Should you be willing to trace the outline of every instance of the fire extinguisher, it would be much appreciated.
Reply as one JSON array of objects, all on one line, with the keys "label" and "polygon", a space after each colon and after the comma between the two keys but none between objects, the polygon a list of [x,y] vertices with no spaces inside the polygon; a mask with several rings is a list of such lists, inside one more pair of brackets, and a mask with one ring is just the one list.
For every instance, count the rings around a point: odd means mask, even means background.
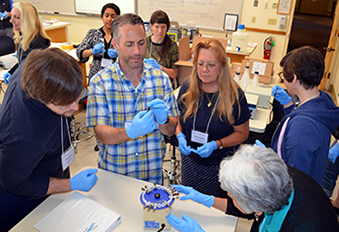
[{"label": "fire extinguisher", "polygon": [[264,55],[263,59],[265,59],[269,60],[271,55],[272,47],[275,45],[273,40],[272,36],[270,36],[266,38],[264,42]]}]

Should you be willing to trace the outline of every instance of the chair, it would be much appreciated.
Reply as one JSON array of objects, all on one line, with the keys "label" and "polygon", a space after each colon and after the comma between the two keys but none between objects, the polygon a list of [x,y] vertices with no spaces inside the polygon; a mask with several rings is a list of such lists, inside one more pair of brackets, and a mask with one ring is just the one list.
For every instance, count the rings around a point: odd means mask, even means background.
[{"label": "chair", "polygon": [[176,147],[178,147],[178,142],[175,135],[174,135],[170,137],[168,136],[164,136],[165,143],[171,145],[167,147],[166,154],[169,150],[170,147],[172,150],[172,154],[170,158],[170,159],[162,161],[165,163],[165,162],[169,162],[171,163],[170,170],[168,170],[164,168],[162,169],[166,176],[163,177],[163,181],[164,179],[168,179],[169,180],[169,184],[181,184],[179,179],[181,175],[181,173],[178,173],[177,170],[180,164],[180,162],[176,157]]},{"label": "chair", "polygon": [[15,44],[13,39],[9,37],[4,35],[0,35],[0,56],[6,55],[11,53],[15,52]]}]

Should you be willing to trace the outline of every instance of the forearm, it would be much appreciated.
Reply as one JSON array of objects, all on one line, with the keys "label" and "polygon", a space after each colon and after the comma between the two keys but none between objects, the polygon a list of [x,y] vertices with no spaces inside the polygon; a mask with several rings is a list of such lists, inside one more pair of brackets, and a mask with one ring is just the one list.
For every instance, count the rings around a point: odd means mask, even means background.
[{"label": "forearm", "polygon": [[127,134],[125,128],[118,128],[110,126],[104,125],[98,125],[94,127],[94,129],[97,139],[101,142],[99,143],[111,145],[123,143],[131,139]]},{"label": "forearm", "polygon": [[88,50],[84,50],[82,53],[82,58],[85,58],[83,59],[90,57],[92,54],[92,49],[86,49]]},{"label": "forearm", "polygon": [[167,68],[163,66],[161,66],[162,70],[169,76],[171,80],[175,79],[175,78],[177,75],[178,69]]},{"label": "forearm", "polygon": [[178,135],[181,131],[182,133],[182,126],[181,126],[179,118],[181,116],[176,116],[178,117],[178,121],[175,131],[175,135]]},{"label": "forearm", "polygon": [[233,133],[225,137],[220,139],[221,140],[216,140],[217,145],[219,148],[222,144],[223,147],[230,147],[235,146],[247,140],[247,139],[249,135],[249,122],[247,122],[240,126],[242,128],[240,129],[235,129]]},{"label": "forearm", "polygon": [[177,117],[169,117],[169,122],[165,124],[159,124],[159,129],[161,133],[168,136],[172,136],[175,132],[177,125],[178,121],[178,117],[180,116],[175,116]]},{"label": "forearm", "polygon": [[215,197],[214,200],[214,204],[211,206],[223,212],[226,212],[227,206],[227,201],[229,201],[225,198],[221,198]]},{"label": "forearm", "polygon": [[68,179],[62,179],[54,178],[50,177],[49,181],[49,185],[48,190],[46,195],[54,194],[58,193],[62,193],[71,191],[71,187],[70,180]]}]

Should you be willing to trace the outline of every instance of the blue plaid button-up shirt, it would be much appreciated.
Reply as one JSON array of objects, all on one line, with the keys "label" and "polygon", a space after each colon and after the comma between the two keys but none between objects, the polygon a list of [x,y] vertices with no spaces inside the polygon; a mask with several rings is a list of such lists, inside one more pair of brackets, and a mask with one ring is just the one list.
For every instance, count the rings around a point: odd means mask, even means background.
[{"label": "blue plaid button-up shirt", "polygon": [[[164,100],[169,108],[169,117],[178,116],[178,109],[169,78],[165,73],[158,69],[154,69],[149,64],[144,64],[143,73],[140,80],[139,85],[135,88],[130,80],[126,78],[119,66],[118,60],[108,68],[97,73],[90,81],[86,120],[87,126],[106,125],[118,128],[125,128],[125,123],[131,122],[136,114],[141,111],[146,110],[148,104],[153,100],[158,98]],[[165,153],[166,148],[161,135],[158,125],[154,131],[144,136],[128,140],[127,142],[113,145],[107,145],[99,143],[99,151],[98,166],[103,169],[147,181],[161,184],[162,174],[162,159]]]}]

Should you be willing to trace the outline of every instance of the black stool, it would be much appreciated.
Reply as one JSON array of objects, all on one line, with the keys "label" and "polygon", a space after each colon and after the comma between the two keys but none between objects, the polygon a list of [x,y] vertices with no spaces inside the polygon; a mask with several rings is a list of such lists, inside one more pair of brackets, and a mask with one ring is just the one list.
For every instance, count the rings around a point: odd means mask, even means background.
[{"label": "black stool", "polygon": [[[170,170],[168,170],[164,168],[162,168],[162,172],[163,171],[165,175],[163,178],[163,182],[166,178],[167,179],[169,180],[169,184],[176,184],[180,185],[181,184],[179,180],[181,173],[178,173],[177,170],[180,164],[180,162],[176,157],[176,147],[178,147],[178,143],[177,139],[175,135],[174,135],[170,137],[168,136],[164,136],[164,142],[165,140],[166,144],[170,144],[172,149],[172,154],[169,160],[163,160],[163,162],[169,162],[171,163],[170,168]],[[167,154],[167,149],[166,152]]]}]

